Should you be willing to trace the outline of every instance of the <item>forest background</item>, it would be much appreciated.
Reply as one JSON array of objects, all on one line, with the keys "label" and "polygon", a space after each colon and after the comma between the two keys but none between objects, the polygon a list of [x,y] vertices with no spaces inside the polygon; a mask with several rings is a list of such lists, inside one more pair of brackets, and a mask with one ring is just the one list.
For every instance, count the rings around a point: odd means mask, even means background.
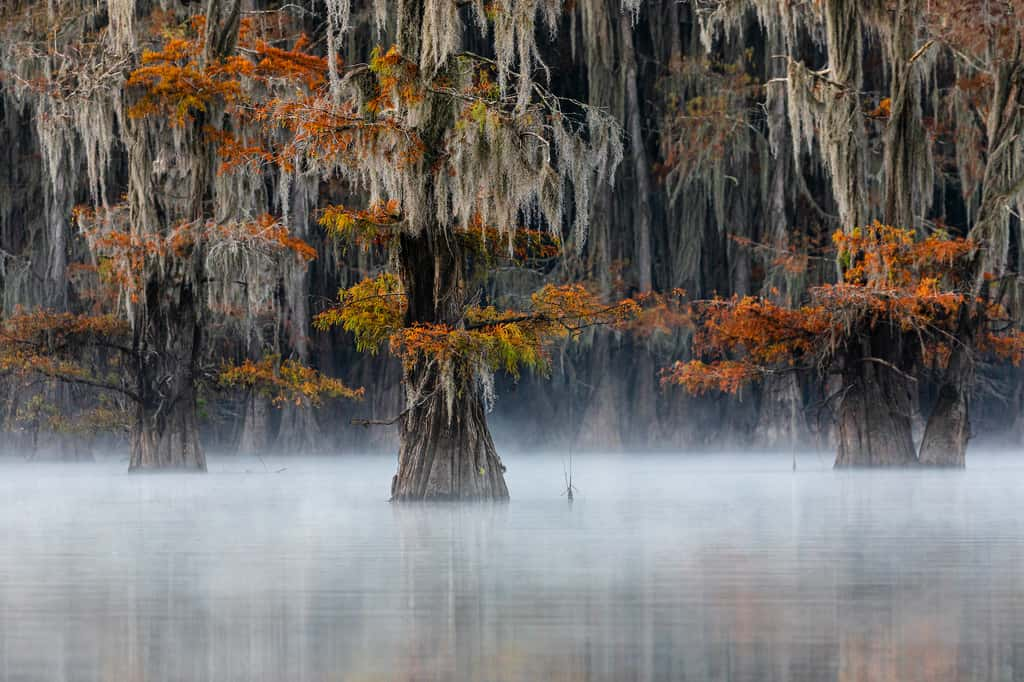
[{"label": "forest background", "polygon": [[[495,267],[482,287],[488,300],[525,296],[546,284],[583,283],[604,300],[683,289],[692,300],[753,295],[785,305],[799,304],[814,287],[841,279],[833,233],[893,216],[917,235],[968,236],[982,217],[999,223],[992,231],[999,276],[1015,282],[1022,258],[1019,134],[1006,136],[1011,161],[994,171],[990,101],[1007,62],[1018,59],[1024,9],[1014,2],[721,0],[523,2],[537,46],[532,77],[569,101],[584,103],[609,116],[624,147],[613,177],[572,198],[589,205],[586,229],[569,219],[554,227],[559,248],[525,267]],[[148,50],[159,50],[200,15],[210,22],[218,3],[67,0],[50,4],[10,0],[0,10],[0,269],[5,319],[36,309],[78,312],[92,308],[91,296],[129,296],[133,282],[117,281],[120,294],[96,293],[114,245],[98,243],[90,216],[121,201],[110,188],[130,187],[132,145],[148,145],[152,163],[166,163],[160,142],[130,132],[130,106],[97,95],[100,89],[130,92]],[[264,171],[239,182],[236,222],[273,217],[265,226],[287,229],[253,251],[227,253],[209,284],[224,320],[205,322],[204,347],[212,372],[269,357],[295,362],[365,391],[360,400],[283,399],[276,393],[210,381],[197,398],[203,442],[208,451],[343,452],[395,449],[396,429],[363,424],[392,420],[406,408],[400,359],[358,352],[350,332],[312,324],[345,290],[381,272],[390,257],[384,245],[348,242],[330,228],[329,197],[346,196],[344,183],[298,172]],[[547,371],[497,376],[490,424],[497,440],[510,449],[614,450],[751,448],[830,448],[836,437],[832,379],[811,373],[778,373],[731,394],[693,394],[661,380],[667,367],[691,357],[695,324],[681,319],[639,330],[595,327],[552,349]],[[44,379],[26,384],[20,377],[4,385],[3,422],[10,451],[89,457],[93,446],[126,437],[123,399]],[[334,51],[342,64],[357,64],[388,50],[388,27],[373,3],[354,3],[342,22],[335,5],[246,2],[237,5],[242,23],[276,49],[294,51],[300,38],[311,56]],[[993,443],[1017,445],[1024,437],[1024,372],[1000,363],[979,363],[972,407],[973,432]],[[919,439],[942,384],[940,375],[921,372],[906,407]],[[469,25],[475,12],[501,22],[501,5],[464,2],[453,12]],[[1013,325],[1021,326],[1016,289],[1004,296]],[[1019,103],[1020,70],[1005,76]],[[391,220],[386,213],[359,216],[363,223]],[[551,4],[558,20],[538,21]],[[1012,179],[996,194],[990,186],[1004,177]]]}]

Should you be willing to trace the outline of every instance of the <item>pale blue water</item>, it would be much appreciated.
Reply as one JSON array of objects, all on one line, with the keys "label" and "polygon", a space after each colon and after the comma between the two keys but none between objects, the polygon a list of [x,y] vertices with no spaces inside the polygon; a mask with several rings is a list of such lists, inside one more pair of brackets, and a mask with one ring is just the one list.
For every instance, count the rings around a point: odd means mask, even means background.
[{"label": "pale blue water", "polygon": [[395,506],[386,502],[393,457],[267,458],[268,475],[257,459],[212,459],[210,475],[127,476],[116,459],[87,465],[0,462],[0,680],[91,680],[240,680],[1024,680],[1024,458],[974,455],[966,472],[832,472],[827,456],[802,455],[796,474],[787,456],[575,456],[577,499],[571,507],[561,495],[563,462],[560,456],[505,456],[513,499],[509,505]]}]

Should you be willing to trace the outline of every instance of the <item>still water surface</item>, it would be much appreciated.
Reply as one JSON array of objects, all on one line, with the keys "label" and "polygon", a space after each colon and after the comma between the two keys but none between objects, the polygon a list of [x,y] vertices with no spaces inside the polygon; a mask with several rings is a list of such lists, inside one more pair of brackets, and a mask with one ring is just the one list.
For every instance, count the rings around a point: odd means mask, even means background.
[{"label": "still water surface", "polygon": [[397,507],[386,502],[393,457],[267,458],[266,464],[241,458],[212,459],[210,475],[127,476],[118,460],[79,465],[8,463],[0,465],[0,680],[138,681],[473,680],[1024,680],[1024,458],[973,455],[967,472],[832,472],[825,457],[803,456],[795,474],[787,456],[576,456],[576,503],[560,498],[563,464],[561,456],[507,456],[512,504]]}]

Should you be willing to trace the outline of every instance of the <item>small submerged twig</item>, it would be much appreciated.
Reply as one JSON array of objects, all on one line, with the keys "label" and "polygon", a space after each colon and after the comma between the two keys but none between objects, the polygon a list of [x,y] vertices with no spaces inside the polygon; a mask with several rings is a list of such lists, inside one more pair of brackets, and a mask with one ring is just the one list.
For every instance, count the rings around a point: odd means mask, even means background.
[{"label": "small submerged twig", "polygon": [[[261,463],[264,469],[264,473],[268,474],[270,473],[279,474],[287,470],[287,467],[283,467],[272,472],[268,468],[266,463],[262,456],[258,452],[254,453],[254,454]],[[244,473],[248,474],[259,473],[246,469]]]},{"label": "small submerged twig", "polygon": [[562,494],[567,497],[567,500],[571,503],[574,499],[574,491],[578,492],[578,488],[575,487],[572,482],[572,453],[570,449],[568,461],[568,469],[563,460],[563,472],[565,485],[565,489]]}]

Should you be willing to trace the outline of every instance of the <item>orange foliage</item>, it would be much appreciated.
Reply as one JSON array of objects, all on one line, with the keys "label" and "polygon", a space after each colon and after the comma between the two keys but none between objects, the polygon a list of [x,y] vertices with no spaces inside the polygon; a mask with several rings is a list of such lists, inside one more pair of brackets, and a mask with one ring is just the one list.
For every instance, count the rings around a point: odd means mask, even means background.
[{"label": "orange foliage", "polygon": [[239,34],[238,53],[207,61],[204,53],[205,17],[200,15],[193,18],[185,35],[171,35],[158,50],[143,51],[141,66],[130,74],[126,85],[139,89],[140,95],[128,110],[133,118],[164,116],[176,127],[192,122],[203,116],[207,123],[200,129],[210,141],[216,143],[226,169],[250,162],[270,162],[279,160],[264,142],[238,131],[246,129],[245,125],[230,126],[233,132],[223,129],[216,117],[219,107],[240,124],[266,121],[268,111],[274,104],[273,94],[275,86],[283,87],[290,93],[297,91],[309,93],[321,90],[327,81],[327,61],[308,52],[310,45],[305,35],[300,35],[290,50],[276,47],[264,40],[252,19],[244,19]]},{"label": "orange foliage", "polygon": [[[519,263],[548,260],[557,257],[561,252],[561,243],[557,236],[547,231],[522,228],[504,231],[485,225],[480,217],[475,215],[466,230],[456,230],[455,236],[463,246],[477,256],[481,256],[491,262],[506,259]],[[341,205],[326,206],[322,211],[319,222],[330,235],[363,248],[391,245],[398,235],[403,219],[399,203],[394,199],[375,203],[364,209],[351,209]]]},{"label": "orange foliage", "polygon": [[[917,240],[911,231],[876,224],[847,233],[837,232],[833,237],[845,281],[811,288],[805,304],[789,308],[758,297],[736,297],[695,303],[693,309],[698,325],[693,348],[696,361],[677,363],[663,372],[663,383],[679,384],[695,394],[714,389],[734,394],[746,383],[770,373],[792,369],[828,371],[855,337],[880,325],[888,325],[920,341],[922,359],[942,363],[949,355],[948,345],[969,298],[961,287],[976,246],[966,239],[949,239],[936,235]],[[987,333],[978,341],[979,349],[1019,363],[1024,357],[1024,343],[1019,333]],[[991,320],[999,311],[988,311]]]},{"label": "orange foliage", "polygon": [[969,240],[948,238],[934,234],[923,240],[917,239],[912,231],[884,225],[876,221],[871,226],[855,229],[848,233],[837,231],[833,236],[833,241],[839,251],[839,260],[847,283],[868,286],[872,288],[916,288],[922,280],[937,280],[957,275],[954,266],[975,250],[976,245]]},{"label": "orange foliage", "polygon": [[97,406],[78,411],[71,415],[62,413],[57,405],[45,399],[42,394],[36,393],[18,405],[16,410],[5,427],[13,430],[35,432],[43,430],[55,433],[82,435],[103,432],[128,432],[130,425],[130,415],[128,411],[109,400],[109,396],[100,396]]},{"label": "orange foliage", "polygon": [[998,333],[988,332],[982,335],[978,343],[980,349],[1002,361],[1011,363],[1017,366],[1024,364],[1024,331],[1017,331]]},{"label": "orange foliage", "polygon": [[875,118],[888,119],[891,115],[891,98],[886,97],[881,100],[876,108],[867,114],[871,118]]},{"label": "orange foliage", "polygon": [[207,223],[202,238],[208,241],[224,243],[256,249],[277,251],[292,254],[301,261],[309,262],[317,258],[317,250],[303,240],[292,235],[289,229],[273,216],[265,214],[251,221],[230,223]]},{"label": "orange foliage", "polygon": [[218,379],[222,386],[241,387],[256,390],[269,399],[274,405],[279,407],[287,403],[302,406],[306,405],[319,406],[324,398],[337,398],[360,399],[364,394],[364,388],[352,389],[337,379],[325,376],[317,371],[291,359],[281,360],[280,355],[269,355],[256,362],[248,360],[239,365],[223,367]]},{"label": "orange foliage", "polygon": [[556,258],[561,252],[561,243],[557,236],[547,231],[529,229],[524,227],[504,231],[485,225],[479,216],[474,216],[467,230],[457,232],[462,245],[478,256],[483,256],[489,261],[508,260],[522,264]]},{"label": "orange foliage", "polygon": [[246,58],[236,56],[210,64],[202,64],[204,17],[196,17],[192,23],[192,39],[174,37],[167,40],[160,51],[144,51],[141,60],[142,65],[129,76],[127,85],[142,88],[143,94],[129,109],[129,116],[140,118],[159,114],[167,116],[173,124],[182,125],[201,112],[206,112],[213,102],[234,103],[244,99],[240,77],[254,74],[254,64]]},{"label": "orange foliage", "polygon": [[330,107],[317,97],[303,97],[288,101],[278,100],[272,101],[258,111],[256,117],[269,125],[287,129],[292,134],[287,143],[280,146],[275,156],[277,163],[286,170],[293,170],[293,160],[298,155],[334,162],[339,161],[354,165],[375,153],[397,168],[405,168],[418,162],[423,156],[424,146],[418,135],[398,118],[387,113],[367,118],[351,101]]},{"label": "orange foliage", "polygon": [[1010,54],[1024,22],[1024,5],[1017,1],[995,2],[988,0],[929,0],[922,17],[931,34],[963,53],[974,55]]},{"label": "orange foliage", "polygon": [[250,48],[247,44],[243,33],[242,47],[249,47],[255,54],[255,69],[252,75],[265,82],[275,78],[290,83],[302,83],[308,91],[314,91],[324,86],[328,70],[326,59],[310,54],[306,51],[309,46],[309,40],[303,33],[290,50],[274,47],[258,38]]},{"label": "orange foliage", "polygon": [[84,315],[42,309],[26,311],[19,308],[11,315],[0,322],[0,372],[23,378],[39,376],[86,384],[118,391],[123,389],[116,380],[97,375],[86,357],[90,350],[101,348],[120,350],[130,337],[130,330],[126,321],[114,315]]},{"label": "orange foliage", "polygon": [[384,342],[401,326],[407,304],[406,298],[396,275],[384,273],[375,278],[368,278],[350,288],[339,291],[339,304],[316,315],[313,325],[322,332],[338,325],[354,335],[357,351],[375,353]]},{"label": "orange foliage", "polygon": [[690,307],[686,302],[686,292],[680,288],[667,292],[649,292],[636,294],[632,298],[638,306],[638,311],[634,317],[615,326],[629,332],[634,336],[643,338],[659,334],[671,334],[680,329],[691,328],[693,323]]},{"label": "orange foliage", "polygon": [[715,391],[737,394],[742,387],[751,382],[760,379],[763,373],[762,369],[753,363],[741,361],[720,361],[709,364],[697,360],[689,362],[677,362],[662,374],[663,383],[683,385],[691,394],[700,395]]},{"label": "orange foliage", "polygon": [[386,51],[379,45],[372,50],[369,68],[377,77],[377,95],[366,103],[366,109],[370,114],[377,115],[383,112],[396,109],[401,105],[408,106],[420,102],[423,98],[424,94],[420,85],[416,80],[418,69],[415,63],[404,58],[394,44]]}]

